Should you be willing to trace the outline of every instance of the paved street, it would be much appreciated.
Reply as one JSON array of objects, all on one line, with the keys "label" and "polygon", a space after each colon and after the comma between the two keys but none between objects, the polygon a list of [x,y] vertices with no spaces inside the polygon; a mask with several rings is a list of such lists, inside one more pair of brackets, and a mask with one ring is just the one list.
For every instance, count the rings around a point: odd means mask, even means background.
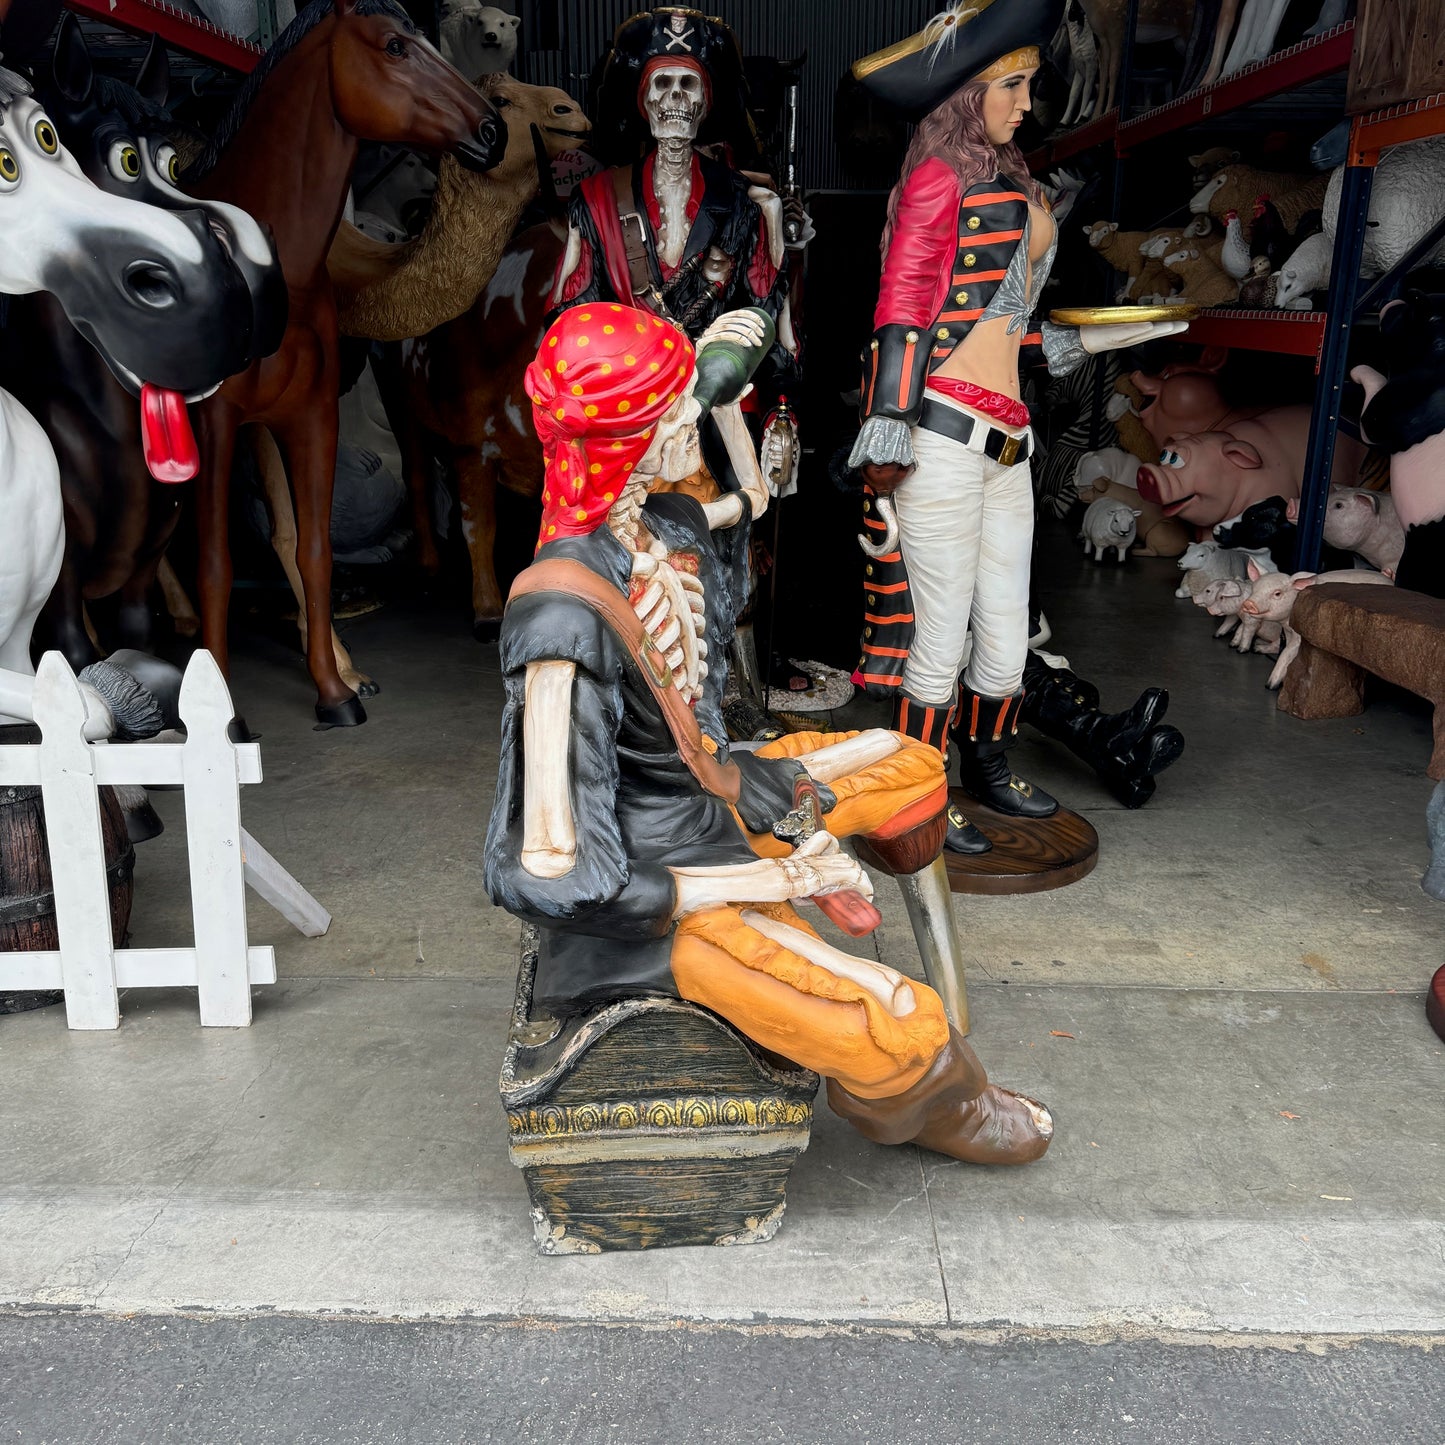
[{"label": "paved street", "polygon": [[283,1318],[242,1320],[0,1315],[0,1439],[32,1445],[113,1441],[366,1445],[505,1442],[509,1445],[743,1445],[774,1440],[796,1445],[1052,1445],[1056,1442],[1253,1445],[1437,1445],[1445,1433],[1444,1340],[1257,1345],[1234,1338],[1179,1344],[1148,1340],[1094,1344],[1026,1337],[988,1341],[975,1335],[719,1328],[328,1322]]}]

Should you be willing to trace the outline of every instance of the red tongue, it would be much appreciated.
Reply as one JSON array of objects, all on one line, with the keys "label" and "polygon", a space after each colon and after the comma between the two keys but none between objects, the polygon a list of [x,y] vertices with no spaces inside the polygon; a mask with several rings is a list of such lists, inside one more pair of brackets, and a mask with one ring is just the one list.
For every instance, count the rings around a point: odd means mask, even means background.
[{"label": "red tongue", "polygon": [[199,457],[184,398],[179,392],[160,389],[146,382],[141,391],[141,415],[144,457],[149,471],[156,480],[165,483],[181,483],[195,478],[199,468]]}]

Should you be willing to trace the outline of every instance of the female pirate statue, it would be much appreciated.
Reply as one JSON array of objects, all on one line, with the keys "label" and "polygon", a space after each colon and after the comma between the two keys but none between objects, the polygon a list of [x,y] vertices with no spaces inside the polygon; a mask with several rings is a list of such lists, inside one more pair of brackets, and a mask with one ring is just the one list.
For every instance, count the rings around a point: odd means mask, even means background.
[{"label": "female pirate statue", "polygon": [[[1015,143],[1041,57],[1061,18],[1064,0],[962,0],[911,37],[854,64],[854,75],[866,87],[919,122],[889,203],[874,335],[863,356],[861,431],[850,459],[877,500],[864,505],[882,545],[871,548],[866,580],[867,616],[861,680],[870,691],[894,697],[894,729],[946,752],[950,732],[960,748],[962,781],[969,792],[1000,812],[1035,819],[1055,812],[1057,801],[1012,773],[1004,753],[1017,729],[1029,632],[1029,585],[1034,509],[1029,463],[1034,447],[1018,371],[1024,348],[1040,348],[1052,374],[1067,374],[1087,355],[1182,331],[1180,322],[1029,329],[1054,257],[1058,235],[1046,201]],[[988,840],[951,807],[948,846],[962,852],[986,851]],[[959,677],[970,632],[973,640],[966,673]]]}]

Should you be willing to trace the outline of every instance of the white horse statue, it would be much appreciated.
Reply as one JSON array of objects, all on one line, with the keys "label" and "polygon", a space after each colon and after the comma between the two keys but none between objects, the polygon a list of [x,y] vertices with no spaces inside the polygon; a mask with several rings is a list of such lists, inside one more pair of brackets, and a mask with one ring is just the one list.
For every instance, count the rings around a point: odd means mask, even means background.
[{"label": "white horse statue", "polygon": [[[50,291],[131,392],[142,393],[153,417],[165,417],[225,379],[205,363],[206,333],[213,317],[202,301],[232,283],[233,267],[214,239],[186,218],[104,192],[86,179],[22,77],[0,68],[0,295]],[[60,571],[64,547],[62,500],[56,456],[41,426],[7,393],[0,389],[0,514],[9,520],[0,560],[0,723],[33,722],[34,669],[29,651],[33,627]],[[81,673],[86,738],[147,735],[161,726],[159,708],[145,687],[120,667],[100,662]]]}]

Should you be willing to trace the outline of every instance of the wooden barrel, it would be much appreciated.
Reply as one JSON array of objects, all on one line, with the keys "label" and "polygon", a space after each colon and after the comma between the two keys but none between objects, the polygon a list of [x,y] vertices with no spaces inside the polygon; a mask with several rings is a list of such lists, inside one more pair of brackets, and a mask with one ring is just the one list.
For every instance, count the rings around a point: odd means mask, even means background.
[{"label": "wooden barrel", "polygon": [[[41,788],[0,784],[0,951],[45,951],[58,949],[59,941]],[[111,788],[100,789],[100,811],[110,899],[112,935],[118,948],[126,937],[132,901],[134,851],[128,839],[124,817]],[[59,993],[0,989],[0,1013],[17,1012],[59,1000]],[[0,726],[0,744],[38,742],[38,729],[26,726]]]}]

